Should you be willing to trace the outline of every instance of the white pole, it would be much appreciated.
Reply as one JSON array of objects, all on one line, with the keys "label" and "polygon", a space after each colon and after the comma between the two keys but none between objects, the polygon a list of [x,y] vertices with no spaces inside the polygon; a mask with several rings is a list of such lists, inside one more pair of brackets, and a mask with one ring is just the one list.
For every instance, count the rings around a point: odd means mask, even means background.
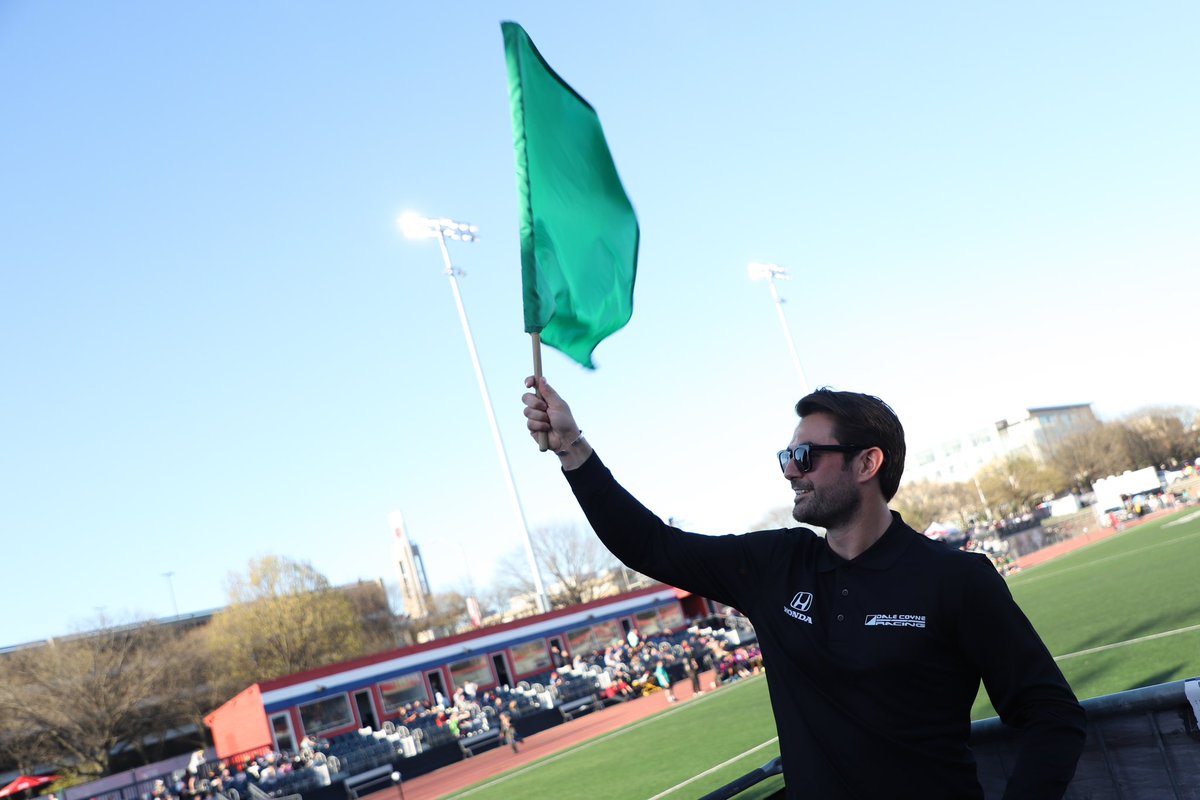
[{"label": "white pole", "polygon": [[994,520],[991,510],[976,474],[972,476],[972,477],[980,500],[983,505],[989,522]]},{"label": "white pole", "polygon": [[550,607],[534,552],[528,526],[512,475],[511,470],[475,346],[471,330],[456,278],[456,270],[452,263],[442,228],[437,226],[437,237],[445,265],[445,273],[448,277],[476,376],[481,396],[503,472],[523,536],[525,551],[533,577],[538,609],[543,613],[549,611]]},{"label": "white pole", "polygon": [[179,615],[178,608],[174,591],[172,578],[175,573],[172,571],[161,573],[167,579],[174,614],[177,618]]},{"label": "white pole", "polygon": [[780,322],[783,328],[788,347],[794,366],[799,377],[802,395],[808,394],[809,389],[793,339],[783,309],[783,302],[778,293],[775,286],[775,277],[773,272],[767,274],[767,280],[770,292],[774,301]]}]

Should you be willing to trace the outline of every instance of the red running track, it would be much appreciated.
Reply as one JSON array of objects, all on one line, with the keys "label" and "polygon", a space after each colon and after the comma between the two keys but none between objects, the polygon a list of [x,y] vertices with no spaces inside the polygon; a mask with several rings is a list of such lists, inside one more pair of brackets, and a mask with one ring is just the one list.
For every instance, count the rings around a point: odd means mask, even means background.
[{"label": "red running track", "polygon": [[1184,507],[1165,509],[1153,512],[1138,519],[1122,523],[1120,527],[1100,527],[1069,539],[1027,554],[1016,559],[1016,565],[1023,569],[1052,560],[1057,557],[1103,540],[1150,521],[1174,514]]},{"label": "red running track", "polygon": [[[403,800],[434,800],[459,791],[488,778],[552,755],[587,740],[618,729],[663,710],[669,706],[664,692],[655,692],[650,695],[614,705],[585,715],[526,738],[516,754],[507,746],[498,747],[402,783]],[[690,680],[673,685],[672,689],[681,704],[693,698]],[[367,796],[368,800],[399,800],[400,792],[393,787]],[[711,686],[714,679],[712,671],[701,674],[701,686]]]}]

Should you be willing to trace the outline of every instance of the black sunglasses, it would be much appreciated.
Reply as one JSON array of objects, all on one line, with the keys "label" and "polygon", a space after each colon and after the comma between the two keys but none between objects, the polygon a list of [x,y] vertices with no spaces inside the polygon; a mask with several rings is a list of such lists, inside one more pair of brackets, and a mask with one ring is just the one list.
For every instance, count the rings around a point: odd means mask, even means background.
[{"label": "black sunglasses", "polygon": [[785,449],[778,452],[777,456],[781,470],[786,471],[789,462],[794,460],[798,471],[802,473],[810,472],[813,468],[812,458],[814,454],[826,452],[853,453],[868,449],[866,446],[852,445],[819,445],[806,443],[799,445],[792,449]]}]

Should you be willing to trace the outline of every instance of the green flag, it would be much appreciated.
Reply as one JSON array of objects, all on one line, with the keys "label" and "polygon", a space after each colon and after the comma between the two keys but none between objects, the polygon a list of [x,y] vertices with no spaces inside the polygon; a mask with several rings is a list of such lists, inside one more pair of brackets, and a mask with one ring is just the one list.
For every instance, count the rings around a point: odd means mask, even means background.
[{"label": "green flag", "polygon": [[639,235],[637,217],[622,187],[595,110],[552,70],[518,23],[503,22],[521,217],[520,225],[525,331],[540,334],[543,341],[588,368],[595,368],[590,355],[602,339],[623,327],[631,317]]}]

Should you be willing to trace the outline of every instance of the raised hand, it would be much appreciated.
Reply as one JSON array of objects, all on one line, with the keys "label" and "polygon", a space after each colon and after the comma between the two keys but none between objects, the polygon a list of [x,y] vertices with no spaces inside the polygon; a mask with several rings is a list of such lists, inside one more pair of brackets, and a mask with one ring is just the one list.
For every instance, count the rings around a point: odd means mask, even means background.
[{"label": "raised hand", "polygon": [[523,395],[522,400],[525,406],[524,413],[531,436],[536,440],[539,433],[547,433],[549,438],[549,449],[558,455],[567,469],[577,466],[591,453],[591,449],[582,438],[582,433],[575,420],[569,406],[544,378],[535,386],[535,378],[531,376],[525,379],[525,387],[537,390]]}]

